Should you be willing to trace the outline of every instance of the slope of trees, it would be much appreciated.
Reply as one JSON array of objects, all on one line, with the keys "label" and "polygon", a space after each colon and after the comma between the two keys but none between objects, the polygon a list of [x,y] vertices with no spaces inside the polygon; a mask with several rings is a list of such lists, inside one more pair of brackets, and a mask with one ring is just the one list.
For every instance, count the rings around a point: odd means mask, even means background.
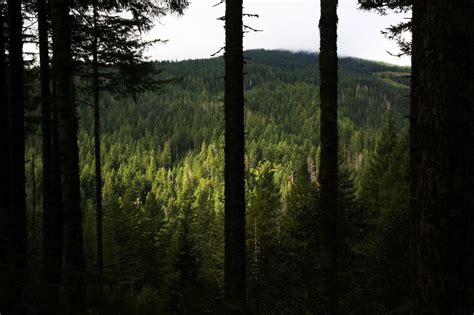
[{"label": "slope of trees", "polygon": [[[226,314],[230,313],[281,314],[471,314],[474,310],[474,196],[473,142],[474,2],[467,0],[452,2],[438,0],[360,1],[360,8],[384,14],[390,10],[405,13],[413,8],[413,18],[391,27],[384,33],[399,43],[402,54],[412,54],[413,69],[337,57],[337,1],[321,0],[320,55],[258,50],[243,52],[243,33],[253,29],[242,24],[242,16],[256,17],[243,11],[242,1],[225,1],[226,44],[224,57],[193,61],[152,63],[144,59],[144,49],[157,41],[143,41],[142,34],[152,29],[155,19],[172,12],[183,13],[188,1],[9,0],[0,2],[0,145],[3,149],[0,170],[0,314],[108,314]],[[37,43],[39,55],[24,52],[24,44]],[[404,39],[405,31],[413,31],[412,43]]]},{"label": "slope of trees", "polygon": [[[161,77],[183,77],[182,81],[166,86],[161,93],[144,92],[134,101],[110,92],[103,92],[101,101],[109,107],[103,114],[104,271],[101,280],[92,277],[96,272],[95,174],[94,157],[94,114],[89,106],[79,103],[78,112],[82,120],[79,128],[81,203],[84,213],[84,238],[85,266],[83,275],[92,290],[100,280],[104,285],[102,300],[95,295],[87,297],[88,308],[146,314],[173,312],[179,307],[183,312],[226,312],[234,306],[221,302],[224,292],[224,183],[221,170],[224,164],[223,114],[219,101],[222,97],[223,85],[221,79],[223,59],[216,59],[156,64],[163,69]],[[319,252],[320,235],[316,231],[320,206],[317,181],[320,163],[319,134],[313,131],[319,116],[316,67],[311,70],[315,56],[275,51],[247,51],[246,55],[251,57],[247,65],[250,74],[244,82],[248,104],[245,110],[248,143],[245,154],[247,208],[247,287],[248,307],[259,313],[290,313],[318,309],[321,274]],[[405,290],[388,291],[387,285],[397,274],[381,272],[390,262],[391,252],[378,242],[380,234],[390,244],[395,234],[384,234],[385,226],[406,222],[406,212],[395,211],[406,197],[406,190],[392,196],[390,204],[374,212],[369,206],[380,193],[363,193],[367,178],[381,177],[381,169],[370,170],[381,145],[379,138],[387,134],[398,134],[405,124],[406,99],[402,97],[407,92],[406,81],[398,79],[407,69],[342,58],[340,64],[341,78],[339,96],[344,102],[339,110],[340,150],[339,216],[341,221],[338,236],[339,265],[348,272],[338,275],[340,310],[394,310],[407,305]],[[394,149],[391,178],[402,176],[395,166],[406,156],[406,147],[396,145]],[[38,155],[41,143],[29,137],[27,156]],[[408,279],[402,277],[397,280],[401,287],[409,287]],[[387,108],[391,108],[389,124],[382,119]],[[369,296],[375,297],[362,307],[358,301]],[[375,253],[382,259],[374,261],[369,258]],[[373,219],[376,212],[386,219]],[[388,124],[391,132],[380,131]],[[369,273],[371,281],[364,285]],[[400,302],[394,303],[390,293]]]}]

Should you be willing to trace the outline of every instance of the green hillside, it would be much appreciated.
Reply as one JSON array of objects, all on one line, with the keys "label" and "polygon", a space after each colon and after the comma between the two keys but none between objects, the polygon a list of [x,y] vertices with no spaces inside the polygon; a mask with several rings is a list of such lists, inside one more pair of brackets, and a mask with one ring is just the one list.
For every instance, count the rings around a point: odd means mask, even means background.
[{"label": "green hillside", "polygon": [[[212,59],[157,63],[156,67],[163,69],[162,78],[181,78],[158,91],[144,93],[135,101],[108,94],[102,96],[104,208],[104,238],[106,277],[109,282],[108,301],[122,313],[143,314],[172,313],[191,314],[212,311],[220,315],[227,306],[221,304],[223,275],[223,58]],[[252,50],[246,52],[247,61],[245,82],[247,143],[246,150],[248,215],[249,300],[254,312],[274,314],[302,314],[317,302],[317,295],[304,293],[317,290],[317,254],[305,256],[303,250],[317,238],[317,210],[317,183],[319,132],[319,96],[317,55],[279,51]],[[407,151],[405,130],[409,90],[406,75],[410,69],[344,57],[340,62],[340,92],[341,204],[341,264],[349,273],[342,276],[341,303],[344,310],[362,314],[404,309],[408,294],[407,275],[392,272],[407,263],[403,233],[407,228]],[[85,242],[88,266],[94,266],[95,248],[93,113],[90,107],[79,104],[80,128],[81,187],[85,212]]]}]

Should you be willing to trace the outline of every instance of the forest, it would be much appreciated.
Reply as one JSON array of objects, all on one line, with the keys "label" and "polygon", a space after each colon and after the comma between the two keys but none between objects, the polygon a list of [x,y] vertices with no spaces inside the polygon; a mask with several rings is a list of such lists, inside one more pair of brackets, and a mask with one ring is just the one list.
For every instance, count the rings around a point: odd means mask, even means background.
[{"label": "forest", "polygon": [[[243,17],[257,17],[242,10],[243,0],[224,0],[225,47],[223,55],[185,61],[154,61],[146,56],[146,50],[160,41],[143,37],[166,15],[184,16],[191,2],[179,0],[154,1],[106,0],[0,0],[0,146],[3,152],[0,167],[0,314],[431,314],[472,314],[474,310],[474,22],[474,3],[470,0],[447,2],[440,0],[359,1],[359,9],[378,14],[412,12],[411,18],[383,32],[400,47],[400,55],[411,55],[411,67],[338,56],[337,39],[338,29],[337,0],[320,0],[318,53],[242,48],[245,33],[259,31],[243,23]],[[412,33],[410,42],[403,34]]]}]

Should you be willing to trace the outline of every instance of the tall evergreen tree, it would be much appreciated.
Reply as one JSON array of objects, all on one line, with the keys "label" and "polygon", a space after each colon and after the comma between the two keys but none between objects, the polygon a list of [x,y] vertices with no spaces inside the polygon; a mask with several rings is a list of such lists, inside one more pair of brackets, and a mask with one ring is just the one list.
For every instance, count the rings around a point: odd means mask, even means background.
[{"label": "tall evergreen tree", "polygon": [[242,9],[242,0],[225,1],[226,6],[225,27],[226,32],[225,59],[225,97],[224,101],[225,113],[225,168],[224,172],[225,182],[225,262],[224,271],[225,293],[226,299],[241,303],[245,303],[246,289],[245,283],[246,275],[245,216],[245,164],[244,159],[245,147],[243,71],[244,64],[243,55],[243,32]]},{"label": "tall evergreen tree", "polygon": [[61,201],[58,184],[56,168],[58,167],[53,162],[53,129],[58,128],[53,125],[51,103],[49,41],[48,4],[46,0],[37,0],[38,30],[40,61],[41,107],[42,152],[42,190],[43,225],[42,228],[43,233],[42,252],[42,281],[47,291],[45,304],[48,310],[57,310],[59,305],[63,250],[63,227]]},{"label": "tall evergreen tree", "polygon": [[0,164],[0,222],[0,231],[2,231],[0,235],[0,262],[5,263],[6,254],[5,251],[7,245],[5,243],[7,235],[6,234],[8,209],[9,187],[9,159],[8,155],[9,145],[9,113],[8,104],[7,81],[6,47],[5,26],[5,15],[6,11],[3,1],[0,5],[0,129],[0,140],[1,145],[7,153],[2,155],[2,161]]},{"label": "tall evergreen tree", "polygon": [[321,198],[321,206],[320,221],[322,238],[321,243],[322,293],[322,311],[326,314],[333,314],[337,313],[338,296],[337,291],[337,212],[338,150],[337,103],[338,87],[337,33],[337,0],[321,0],[321,17],[319,25],[320,31],[320,88],[321,110],[321,157],[319,173],[319,178]]},{"label": "tall evergreen tree", "polygon": [[82,222],[83,214],[80,203],[79,158],[77,139],[77,133],[78,125],[73,96],[73,69],[71,47],[71,24],[69,12],[71,1],[51,0],[51,11],[53,42],[53,62],[54,78],[56,86],[56,95],[59,138],[60,159],[62,180],[62,198],[64,209],[64,265],[67,289],[66,287],[68,302],[74,311],[85,312],[85,283],[84,279],[85,265]]},{"label": "tall evergreen tree", "polygon": [[370,210],[373,215],[379,214],[381,205],[383,201],[381,196],[381,192],[385,187],[382,181],[383,175],[387,172],[391,158],[397,144],[397,137],[394,117],[392,111],[388,110],[385,115],[383,127],[379,138],[376,144],[375,151],[369,160],[368,167],[361,184],[361,190],[360,195],[369,205]]},{"label": "tall evergreen tree", "polygon": [[8,104],[7,81],[6,49],[5,22],[6,8],[3,2],[0,5],[0,145],[3,149],[3,152],[0,164],[0,266],[0,301],[0,306],[3,308],[8,299],[7,295],[9,288],[7,277],[9,273],[6,268],[7,264],[8,233],[9,221],[8,217],[9,211],[9,174],[10,170],[9,163],[9,143],[10,139],[9,134],[9,111]]},{"label": "tall evergreen tree", "polygon": [[[92,11],[93,9],[93,29],[92,52],[93,58],[92,62],[93,74],[93,97],[94,119],[94,138],[95,174],[95,185],[96,219],[96,232],[97,254],[97,266],[99,274],[102,278],[103,272],[103,209],[102,202],[103,198],[102,193],[102,178],[101,155],[101,132],[99,98],[100,97],[99,84],[99,73],[98,46],[99,42],[98,33],[98,5],[97,0],[93,0]],[[100,294],[102,294],[102,282],[101,280],[100,290]]]},{"label": "tall evergreen tree", "polygon": [[9,76],[9,109],[10,119],[9,126],[10,130],[9,134],[10,140],[9,154],[10,160],[10,189],[9,212],[10,225],[9,238],[9,250],[8,257],[10,264],[13,268],[13,272],[18,276],[14,285],[14,292],[12,304],[16,307],[21,306],[22,293],[24,282],[27,254],[26,217],[25,165],[25,137],[24,82],[23,75],[24,71],[23,50],[22,10],[21,12],[22,1],[16,0],[8,0],[8,22]]},{"label": "tall evergreen tree", "polygon": [[[144,51],[152,42],[141,39],[141,33],[150,30],[154,24],[153,18],[163,15],[168,11],[181,13],[188,4],[187,1],[168,0],[164,3],[155,3],[149,0],[137,2],[121,1],[103,1],[93,0],[83,2],[76,8],[79,12],[75,17],[76,21],[73,46],[76,50],[75,57],[78,61],[90,62],[89,58],[92,51],[91,69],[92,85],[90,89],[93,101],[94,119],[95,190],[95,194],[97,254],[97,268],[101,276],[103,272],[103,213],[101,145],[101,124],[100,91],[106,89],[131,97],[136,101],[137,94],[146,90],[159,89],[167,80],[157,80],[153,77],[158,74],[154,66],[145,62]],[[113,71],[111,67],[101,71],[102,67],[113,64],[118,71]],[[90,9],[92,15],[88,15]]]},{"label": "tall evergreen tree", "polygon": [[280,201],[281,198],[278,187],[274,184],[274,169],[272,163],[267,161],[259,163],[252,172],[255,177],[255,185],[253,190],[250,194],[249,206],[247,210],[247,226],[249,227],[247,231],[247,247],[249,266],[249,283],[248,294],[249,298],[248,305],[252,304],[256,312],[270,309],[270,305],[274,303],[273,299],[275,290],[272,290],[272,282],[276,280],[273,263],[276,255],[278,225],[277,220],[281,210]]},{"label": "tall evergreen tree", "polygon": [[474,4],[471,0],[453,1],[429,1],[415,0],[413,6],[412,88],[411,96],[410,131],[411,206],[415,216],[416,240],[416,314],[471,314],[474,310],[473,287],[474,215],[474,145],[474,46],[474,27],[473,22]]},{"label": "tall evergreen tree", "polygon": [[294,174],[291,186],[286,197],[286,208],[280,219],[281,229],[280,236],[283,248],[282,253],[285,268],[281,273],[280,281],[284,284],[280,287],[283,296],[277,304],[276,309],[283,309],[287,312],[303,313],[308,310],[312,310],[319,306],[317,302],[318,298],[315,294],[320,283],[318,277],[320,273],[319,250],[313,250],[319,242],[318,229],[314,229],[317,219],[318,191],[316,185],[312,182],[307,163],[303,162],[298,167]]}]

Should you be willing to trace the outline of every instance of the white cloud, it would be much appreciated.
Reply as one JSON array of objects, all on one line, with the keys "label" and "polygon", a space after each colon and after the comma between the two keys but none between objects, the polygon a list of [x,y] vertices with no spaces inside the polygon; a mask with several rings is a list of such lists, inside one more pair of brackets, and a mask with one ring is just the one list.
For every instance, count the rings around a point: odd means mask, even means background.
[{"label": "white cloud", "polygon": [[[319,11],[319,0],[244,0],[244,12],[258,14],[260,18],[246,18],[245,23],[256,29],[262,29],[263,32],[246,34],[244,43],[245,49],[253,49],[257,48],[314,51],[319,50],[319,33],[318,29]],[[183,17],[169,16],[162,19],[160,24],[149,35],[154,38],[168,39],[169,43],[156,46],[149,51],[151,58],[159,60],[177,60],[201,58],[207,58],[224,45],[224,33],[223,22],[216,19],[224,15],[224,5],[213,7],[220,0],[194,0]],[[379,31],[402,20],[405,16],[397,14],[384,16],[357,10],[357,0],[340,0],[338,11],[339,19],[338,34],[338,48],[340,56],[350,56],[399,64],[408,65],[410,61],[407,57],[401,59],[389,55],[387,51],[398,52],[396,45],[384,37]]]}]

